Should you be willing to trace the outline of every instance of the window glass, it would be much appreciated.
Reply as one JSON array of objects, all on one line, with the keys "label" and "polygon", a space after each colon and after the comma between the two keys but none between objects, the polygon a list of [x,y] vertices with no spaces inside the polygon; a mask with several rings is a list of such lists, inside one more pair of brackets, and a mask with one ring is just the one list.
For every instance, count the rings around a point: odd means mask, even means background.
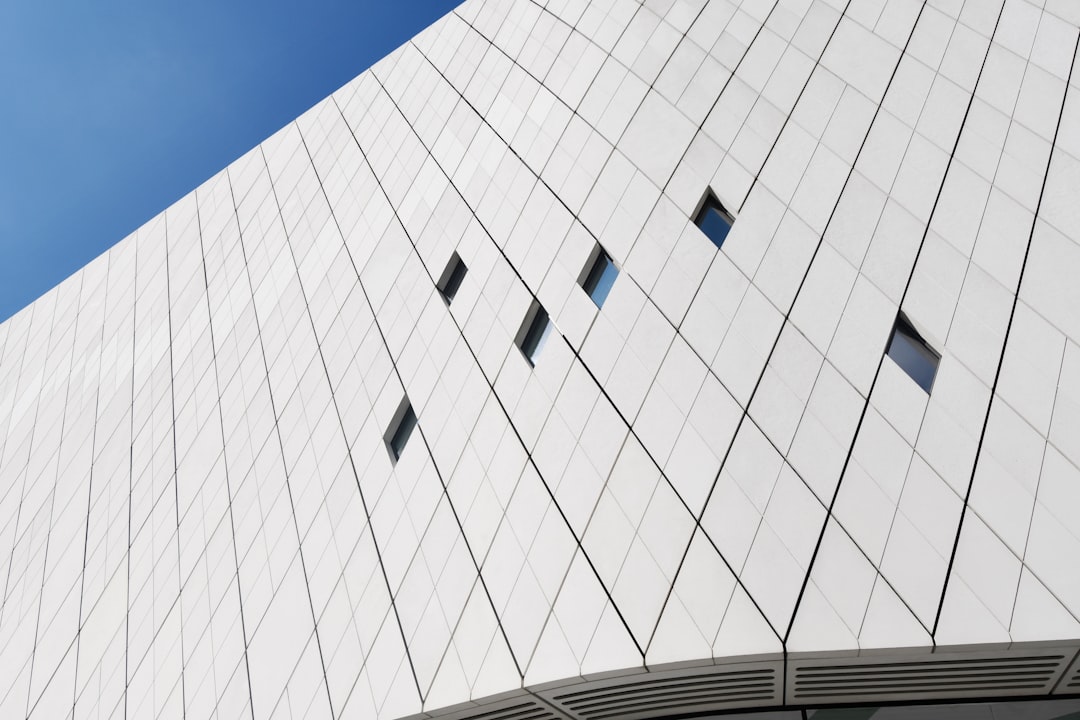
[{"label": "window glass", "polygon": [[467,268],[461,259],[459,255],[455,252],[448,263],[438,284],[438,288],[448,305],[455,297],[467,272]]},{"label": "window glass", "polygon": [[940,355],[933,350],[901,313],[897,320],[887,352],[888,356],[899,366],[927,393],[931,391],[940,359]]},{"label": "window glass", "polygon": [[608,255],[601,248],[582,286],[585,291],[598,307],[602,307],[618,274],[618,270]]},{"label": "window glass", "polygon": [[535,309],[532,315],[532,319],[520,342],[519,346],[522,352],[532,365],[535,365],[551,330],[551,322],[545,310],[534,302]]},{"label": "window glass", "polygon": [[704,204],[695,219],[695,223],[710,240],[720,249],[734,222],[733,218],[710,191],[707,195]]},{"label": "window glass", "polygon": [[417,418],[413,409],[406,398],[404,411],[399,410],[399,417],[396,423],[392,425],[392,432],[387,442],[391,455],[394,461],[400,458],[417,423]]},{"label": "window glass", "polygon": [[1049,700],[1029,699],[1017,701],[995,701],[948,704],[919,704],[884,707],[856,707],[813,709],[807,710],[807,717],[816,720],[934,720],[945,718],[951,720],[1080,720],[1080,699],[1059,699]]}]

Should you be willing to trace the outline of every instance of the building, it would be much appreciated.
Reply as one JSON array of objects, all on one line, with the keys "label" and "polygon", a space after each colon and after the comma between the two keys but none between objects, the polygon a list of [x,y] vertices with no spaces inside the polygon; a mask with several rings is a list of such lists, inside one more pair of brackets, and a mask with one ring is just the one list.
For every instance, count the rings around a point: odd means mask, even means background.
[{"label": "building", "polygon": [[[470,0],[211,179],[0,327],[0,526],[4,587],[0,618],[0,718],[396,718],[417,715],[498,719],[653,717],[763,709],[798,719],[826,706],[901,704],[875,716],[1058,717],[1080,709],[1080,109],[1076,63],[1080,13],[1072,0]],[[909,707],[959,700],[978,704],[946,710]]]}]

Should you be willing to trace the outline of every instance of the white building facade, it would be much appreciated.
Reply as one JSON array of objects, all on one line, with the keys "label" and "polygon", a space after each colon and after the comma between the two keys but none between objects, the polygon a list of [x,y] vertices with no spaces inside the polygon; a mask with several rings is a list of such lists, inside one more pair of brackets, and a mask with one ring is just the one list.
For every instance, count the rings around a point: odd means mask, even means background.
[{"label": "white building facade", "polygon": [[873,716],[1058,717],[1080,710],[1080,72],[1076,73],[1080,4],[1063,0],[470,0],[187,196],[0,327],[0,718],[643,718],[770,709],[780,718],[829,717],[835,705],[888,706]]}]

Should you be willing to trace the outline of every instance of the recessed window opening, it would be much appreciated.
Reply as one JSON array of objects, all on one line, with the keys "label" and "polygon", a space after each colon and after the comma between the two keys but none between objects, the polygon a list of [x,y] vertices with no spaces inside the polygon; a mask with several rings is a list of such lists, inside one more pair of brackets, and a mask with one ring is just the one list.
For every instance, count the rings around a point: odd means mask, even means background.
[{"label": "recessed window opening", "polygon": [[597,246],[593,252],[584,277],[579,279],[579,283],[585,291],[598,307],[602,307],[618,275],[618,270],[611,259],[601,247]]},{"label": "recessed window opening", "polygon": [[467,272],[467,268],[456,251],[452,255],[438,282],[437,287],[446,303],[450,304],[456,295]]},{"label": "recessed window opening", "polygon": [[717,248],[721,247],[729,232],[734,222],[734,216],[726,210],[711,190],[707,190],[703,203],[694,220],[695,223]]},{"label": "recessed window opening", "polygon": [[536,362],[551,331],[552,324],[547,313],[540,304],[534,300],[517,335],[516,342],[519,348],[531,365],[535,366]]},{"label": "recessed window opening", "polygon": [[401,456],[417,423],[417,417],[407,396],[403,399],[396,412],[384,439],[393,462],[397,461]]},{"label": "recessed window opening", "polygon": [[940,356],[917,331],[902,312],[898,317],[889,343],[887,355],[913,380],[926,392],[930,394],[940,360]]}]

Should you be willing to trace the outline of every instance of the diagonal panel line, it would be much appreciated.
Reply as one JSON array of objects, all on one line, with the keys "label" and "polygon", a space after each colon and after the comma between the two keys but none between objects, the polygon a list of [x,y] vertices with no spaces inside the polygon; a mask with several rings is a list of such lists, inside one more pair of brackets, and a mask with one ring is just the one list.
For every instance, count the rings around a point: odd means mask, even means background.
[{"label": "diagonal panel line", "polygon": [[1008,321],[980,435],[956,534],[945,577],[931,634],[936,634],[939,624],[949,582],[951,577],[975,479],[978,469],[990,416],[995,400],[1005,356],[1027,264],[1048,180],[1062,122],[1080,44],[1080,34],[1078,34],[1074,49],[1069,72],[1062,95],[1062,101],[1038,198],[1032,220],[1032,226],[1027,241]]},{"label": "diagonal panel line", "polygon": [[[423,697],[414,665],[394,598],[386,572],[382,562],[382,555],[376,539],[374,526],[371,521],[370,509],[364,496],[344,428],[333,387],[315,324],[311,312],[307,294],[304,289],[299,267],[288,231],[284,229],[284,219],[281,213],[281,206],[277,198],[277,193],[264,151],[260,145],[260,150],[279,212],[277,217],[281,218],[285,237],[285,244],[288,248],[296,276],[297,281],[305,307],[305,311],[312,329],[312,334],[328,385],[330,392],[331,399],[348,453],[348,457],[366,515],[368,527],[371,531],[372,542],[377,554],[379,564],[398,626],[405,652],[419,697]],[[296,128],[299,138],[314,172],[314,166],[305,141],[297,123],[293,121],[292,125]],[[324,680],[329,696],[329,684],[325,677],[325,663],[324,665]],[[325,192],[322,188],[321,180],[319,180],[320,190],[325,196]],[[393,357],[391,353],[390,358],[393,366]],[[317,181],[319,176],[315,172]],[[312,607],[314,617],[314,606]]]},{"label": "diagonal panel line", "polygon": [[[626,630],[628,635],[644,659],[644,652],[630,628],[623,615],[611,595],[610,591],[600,577],[595,565],[583,546],[581,539],[573,529],[564,511],[557,501],[549,483],[540,471],[530,453],[526,452],[528,464],[534,469],[551,499],[553,504],[573,538],[576,546],[581,555],[585,559],[609,601],[611,607],[615,611]],[[438,167],[443,176],[447,178],[449,187],[453,187],[455,192],[465,206],[469,208],[473,217],[485,235],[493,244],[507,266],[511,268],[517,278],[533,300],[538,302],[535,295],[521,277],[519,272],[507,259],[502,248],[498,244],[482,222],[475,214],[475,212],[468,204],[454,182],[430,152],[425,143],[417,136],[418,141]],[[517,427],[509,420],[511,416],[502,398],[495,389],[495,385],[480,365],[477,353],[465,337],[464,333],[456,318],[453,319],[466,346],[472,355],[486,382],[490,388],[492,395],[498,403],[502,412],[508,419],[508,423],[523,448],[528,447],[521,436]],[[401,117],[403,122],[411,128],[411,125],[392,96],[374,73],[372,75],[379,84],[382,91],[393,105],[395,109]],[[433,284],[435,281],[434,276],[427,267],[413,242],[413,247]],[[575,349],[567,343],[576,358],[577,354]],[[420,49],[416,48],[417,52],[427,60]],[[514,151],[507,145],[507,150]],[[446,82],[452,89],[454,86]],[[468,102],[463,96],[463,102]]]},{"label": "diagonal panel line", "polygon": [[[857,442],[861,428],[870,405],[870,400],[884,361],[885,356],[883,347],[870,388],[864,399],[863,406],[843,465],[840,472],[838,481],[829,504],[827,517],[817,540],[811,560],[802,584],[785,639],[789,636],[808,583],[826,531],[829,525],[829,520],[833,518],[833,511],[848,467],[852,459],[854,448]],[[980,80],[985,69],[990,50],[993,44],[992,40],[995,35],[1003,13],[1005,4],[1003,0],[990,40],[987,44],[987,49],[980,67],[980,71],[973,86],[965,112],[964,118],[957,132],[955,141],[934,200],[923,234],[919,242],[919,247],[913,260],[907,281],[898,306],[898,310],[903,307],[903,302],[906,297],[916,270],[918,266],[918,261],[930,229],[933,218],[939,203],[946,180],[958,147],[963,134],[963,127],[974,101]],[[932,636],[930,628],[926,628],[925,624],[911,609],[900,593],[895,593],[897,597],[921,626]],[[871,563],[875,568],[879,579],[885,581],[892,589],[892,585],[875,564]],[[908,40],[909,44],[915,28],[919,25],[917,18]],[[844,529],[842,524],[837,520],[837,526]],[[833,213],[830,217],[830,223],[835,213],[835,207]],[[905,44],[905,55],[907,46]]]},{"label": "diagonal panel line", "polygon": [[[497,622],[500,631],[513,660],[519,676],[524,675],[520,662],[514,653],[512,647],[499,619],[499,615],[494,606],[489,589],[481,571],[481,566],[464,531],[464,527],[457,510],[450,498],[447,483],[435,460],[430,441],[423,429],[422,424],[418,423],[416,427],[422,440],[442,489],[442,493],[445,498],[456,523],[460,534],[477,574],[477,579],[491,607],[493,615]],[[314,157],[311,153],[303,134],[297,128],[317,178],[331,216],[336,226],[344,248],[357,279],[357,285],[360,289],[365,301],[372,316],[373,323],[377,330],[384,348],[391,359],[391,365],[401,387],[407,391],[407,386],[396,363],[393,362],[394,354],[388,342],[386,333],[383,329],[373,304],[361,279],[360,269],[348,245],[345,241],[346,237],[337,218],[336,212],[325,189],[322,178],[319,174],[318,169],[315,165]],[[364,162],[376,183],[394,217],[415,250],[415,245],[407,232],[398,215],[397,208],[391,203],[388,195],[383,187],[382,182],[369,162],[366,154],[353,133],[333,95],[329,97],[345,128],[347,128],[358,149]],[[424,693],[419,687],[419,682],[417,677],[417,686],[422,700],[426,699]],[[345,433],[344,425],[341,421],[339,412],[339,422],[344,436]],[[446,650],[448,653],[453,636],[451,632],[451,638]],[[424,266],[430,279],[433,279],[429,270]],[[359,478],[357,474],[357,482],[359,488]],[[329,382],[329,373],[327,369],[327,377]],[[404,633],[402,629],[402,636],[404,641]],[[416,551],[420,551],[419,544]],[[336,397],[334,401],[336,409]]]},{"label": "diagonal panel line", "polygon": [[[563,338],[570,350],[583,369],[587,372],[590,378],[595,384],[599,392],[605,397],[621,420],[627,427],[629,434],[633,435],[643,450],[657,468],[661,476],[686,510],[695,521],[696,526],[700,528],[700,518],[690,508],[688,503],[663,471],[660,465],[646,446],[640,439],[632,424],[612,400],[607,390],[580,356],[579,350]],[[572,216],[577,217],[570,208],[566,206],[565,202],[558,194],[554,192],[543,178],[539,176],[525,163],[517,152],[490,124],[486,117],[481,114],[453,83],[449,81],[438,67],[417,47],[418,51],[447,84],[457,93],[462,101],[468,105],[473,112],[492,132],[521,163],[528,171],[533,173],[539,183],[543,184],[557,201],[564,206]],[[707,532],[701,527],[702,533],[719,556],[734,578],[737,584],[743,588],[751,602],[762,616],[778,639],[782,638],[779,633],[761,610],[756,600],[750,595],[727,559],[721,552]],[[537,300],[535,294],[524,280],[516,267],[506,258],[504,250],[495,242],[493,237],[480,220],[477,217],[477,221],[484,230],[486,235],[491,239],[497,250],[513,271],[518,279],[529,292],[533,299]],[[468,207],[469,205],[450,177],[434,158],[433,159],[447,177],[451,185]],[[716,376],[714,371],[702,360],[707,372],[723,384]],[[585,226],[581,225],[593,240],[598,243],[595,236]],[[491,42],[473,27],[474,32],[482,36],[486,42]],[[622,620],[622,613],[613,602],[614,607]],[[490,46],[506,54],[494,44]],[[636,283],[628,274],[627,278]],[[470,205],[470,210],[473,210],[475,217],[475,211]],[[647,293],[642,294],[648,299]],[[601,582],[607,592],[607,587]],[[634,637],[635,644],[638,641]]]},{"label": "diagonal panel line", "polygon": [[[327,691],[328,707],[332,708],[321,644],[318,632],[317,621],[308,583],[308,574],[303,553],[302,538],[297,521],[294,502],[279,423],[279,413],[274,399],[269,365],[262,336],[262,326],[259,322],[257,308],[255,302],[255,286],[252,281],[251,272],[245,245],[243,241],[244,231],[240,227],[239,214],[232,187],[231,176],[226,168],[227,177],[234,210],[233,215],[236,220],[239,233],[239,240],[244,260],[245,270],[252,295],[252,309],[256,324],[259,347],[267,382],[267,393],[274,419],[274,433],[278,441],[279,451],[282,461],[286,491],[289,498],[290,512],[297,541],[297,553],[301,563],[305,592],[308,599],[313,621],[313,633],[315,637],[323,676],[323,684]],[[275,218],[284,224],[274,190],[275,203],[278,211]],[[267,166],[266,170],[268,182],[273,192],[273,182]],[[287,695],[287,682],[277,702]],[[265,164],[265,156],[260,145],[259,150]],[[297,662],[303,658],[302,650]]]},{"label": "diagonal panel line", "polygon": [[[12,546],[6,569],[3,594],[0,600],[0,622],[2,622],[6,614],[8,596],[11,589],[11,576],[16,557],[16,549],[22,540],[32,528],[32,523],[20,531],[22,521],[23,503],[26,496],[26,486],[38,429],[38,418],[41,407],[42,390],[39,388],[34,404],[34,414],[26,446],[26,460],[21,465],[21,470],[17,472],[21,481],[12,534]],[[53,300],[45,348],[46,354],[51,348],[52,336],[56,323],[56,311],[57,301]],[[27,342],[23,350],[23,363],[32,342],[31,330],[28,329]],[[13,482],[4,493],[5,497],[17,485]],[[23,365],[21,363],[19,377],[21,381]],[[36,317],[36,313],[32,313],[31,321]]]},{"label": "diagonal panel line", "polygon": [[48,577],[48,569],[49,551],[52,545],[52,538],[56,495],[62,471],[59,465],[59,459],[64,443],[71,392],[71,370],[75,360],[75,353],[79,338],[79,322],[82,314],[80,301],[85,284],[85,274],[79,273],[79,290],[75,300],[76,311],[72,333],[72,345],[68,370],[65,376],[65,398],[59,434],[55,452],[58,459],[56,472],[54,476],[50,500],[49,519],[46,529],[46,537],[42,568],[42,579],[37,606],[34,637],[30,658],[30,673],[27,685],[26,715],[30,715],[33,699],[33,681],[37,649],[41,631],[41,609],[45,602],[45,588]]},{"label": "diagonal panel line", "polygon": [[[217,344],[214,337],[213,320],[213,309],[211,305],[210,291],[206,263],[206,253],[203,236],[203,227],[197,189],[195,200],[202,269],[208,321],[207,325],[210,336],[215,387],[217,412],[222,440],[222,455],[223,469],[228,497],[228,510],[230,529],[230,540],[234,562],[234,574],[237,590],[237,599],[243,643],[243,659],[248,688],[248,705],[250,717],[254,720],[254,702],[252,692],[250,666],[248,656],[248,647],[249,637],[246,624],[238,554],[236,544],[236,526],[233,507],[233,492],[229,472],[227,440],[221,403],[222,398],[217,355]],[[229,183],[227,175],[224,182]]]},{"label": "diagonal panel line", "polygon": [[[707,539],[710,544],[718,554],[724,563],[732,573],[737,583],[747,594],[747,596],[762,615],[762,616],[769,625],[772,626],[772,624],[769,620],[761,610],[756,599],[753,598],[753,597],[745,587],[742,582],[738,575],[734,570],[728,561],[726,557],[720,551],[716,544],[713,540],[709,534],[701,525],[701,520],[704,514],[704,509],[708,504],[708,498],[711,497],[712,493],[715,488],[715,484],[716,480],[714,478],[714,484],[710,490],[708,494],[701,513],[696,515],[691,512],[691,516],[694,517],[696,524],[701,530],[703,536]],[[606,390],[603,386],[596,378],[593,374],[591,370],[582,361],[582,365],[590,375],[597,384],[603,394],[611,401]],[[664,478],[669,484],[672,488],[676,495],[682,503],[687,509],[690,513],[689,507],[685,500],[681,496],[679,492],[674,486],[666,476],[666,474],[661,473]],[[618,409],[619,408],[615,407],[616,411],[623,420],[624,424],[625,422],[629,428],[630,433],[634,435],[637,439],[637,434],[632,426]],[[739,423],[737,425],[735,434],[737,435],[739,427],[741,428],[743,420],[745,420],[748,413],[747,407],[748,409],[750,404],[748,401],[746,408],[745,407],[743,413],[740,417]],[[502,139],[501,135],[496,131],[490,125],[484,116],[477,112],[473,106],[473,110],[488,127],[492,129],[496,136]],[[778,449],[773,442],[768,436],[763,434],[763,435],[769,443],[776,451],[782,458],[785,454]],[[721,471],[722,473],[723,466],[726,462],[728,456],[731,450],[731,446],[729,446],[727,452],[722,459],[720,472],[719,470],[717,474],[718,479]],[[710,365],[702,360],[709,374],[711,375],[719,381],[719,379]],[[912,30],[909,35],[908,40],[905,44],[905,50],[911,38],[914,33],[914,29],[918,22],[918,18],[917,16],[912,25]],[[768,361],[763,368],[762,373],[759,377],[754,389],[755,394],[763,375],[768,366]],[[891,86],[892,79],[895,77],[897,67],[899,66],[899,63],[903,56],[903,51],[898,59],[897,65],[894,69],[889,82]],[[771,359],[772,353],[776,347],[779,341],[780,336],[782,332],[782,327],[781,329],[781,333],[778,333],[769,356]],[[507,142],[504,139],[503,141],[514,155],[520,159],[520,157],[514,148]],[[870,130],[868,127],[867,133],[864,137],[862,145],[860,147],[860,153],[864,144],[865,146],[866,139],[869,135]],[[564,203],[557,193],[551,192],[557,200],[565,206],[565,201]],[[650,459],[659,467],[659,463],[656,463],[655,458],[654,459],[646,447],[645,452],[649,455]],[[474,31],[490,43],[492,42],[483,35],[480,31],[473,28]],[[461,94],[461,91],[457,91],[460,96],[461,96],[462,100],[468,104],[472,107],[471,103]],[[798,472],[791,468],[794,473],[798,476],[801,482],[802,481],[805,485],[805,481]],[[493,47],[497,49],[509,58],[510,56],[505,53],[502,49],[497,46],[492,44],[492,48]],[[541,177],[537,176],[537,180],[541,183],[547,186],[546,181]],[[433,65],[438,73],[442,76],[442,72],[436,67],[434,65],[430,59],[428,59],[428,62]],[[456,86],[449,82],[449,80],[443,76],[444,80],[446,80],[450,86],[457,90]],[[800,289],[805,282],[806,276],[805,273],[803,279],[800,283]],[[576,351],[571,345],[571,350],[574,351],[576,357],[580,360],[580,355],[579,357]],[[782,639],[780,633],[773,628],[775,634],[776,633],[777,637]],[[808,274],[810,265],[812,265],[813,258],[811,258],[811,261],[808,265],[806,273]],[[683,560],[680,560],[680,568],[687,554],[684,551]],[[848,179],[845,179],[845,187],[851,175],[851,171],[849,171]],[[820,240],[819,242],[818,248],[815,249],[815,257],[817,252],[820,247]],[[920,7],[920,16],[921,14],[921,8],[926,6],[924,1],[924,5]],[[595,235],[594,237],[590,231],[589,233],[595,241]],[[567,206],[567,210],[573,214],[573,213]],[[829,220],[831,223],[832,215],[831,213]],[[852,165],[852,172],[854,168],[854,162]],[[787,315],[785,315],[785,323],[787,320]],[[689,543],[686,551],[687,553],[689,549]],[[794,299],[793,297],[792,308],[794,305]],[[645,296],[647,300],[648,298],[647,292]],[[693,354],[697,355],[696,349]],[[822,507],[825,508],[824,503],[822,503]],[[524,167],[528,168],[527,163]],[[520,280],[520,273],[517,273],[519,277]],[[824,48],[821,53],[824,54]],[[751,400],[753,399],[753,395],[751,395]],[[835,206],[834,210],[833,214],[835,214]],[[698,355],[699,360],[702,359]],[[642,442],[642,446],[644,449],[644,445]],[[723,385],[722,380],[720,385]],[[423,54],[422,50],[419,51]],[[885,92],[887,92],[887,86]],[[871,122],[871,128],[872,126],[872,120]],[[587,227],[585,231],[588,231]],[[515,273],[517,272],[515,267]],[[675,332],[678,332],[677,328]],[[693,350],[692,346],[690,350]],[[751,417],[751,423],[753,420]],[[528,73],[527,69],[525,72]],[[757,36],[755,34],[755,39]],[[501,248],[498,249],[501,251]],[[832,37],[830,34],[830,38]],[[548,189],[550,190],[550,186]],[[880,111],[880,104],[879,109]],[[632,278],[629,279],[633,280]],[[835,33],[835,27],[834,30]],[[875,115],[876,118],[876,112]],[[614,408],[614,402],[613,405]],[[655,633],[655,627],[654,630]]]},{"label": "diagonal panel line", "polygon": [[[99,415],[101,408],[101,376],[103,364],[99,356],[95,386],[94,420],[91,432],[91,460],[87,482],[87,506],[83,542],[83,548],[81,568],[79,572],[79,601],[78,624],[75,641],[75,668],[72,685],[72,715],[74,716],[78,699],[78,673],[82,631],[85,594],[86,573],[89,543],[90,515],[92,504],[94,471],[97,448],[97,434]],[[105,332],[108,325],[107,313],[109,309],[108,298],[113,257],[110,251],[104,283],[105,287],[102,303],[103,322],[99,345],[99,355],[103,354],[105,347]]]},{"label": "diagonal panel line", "polygon": [[[176,429],[175,369],[173,348],[174,342],[172,315],[171,277],[169,259],[170,254],[168,224],[166,211],[165,234],[165,260],[164,258],[169,338],[169,366],[170,370],[169,391],[172,421],[170,426],[172,443],[174,506],[176,525],[177,575],[178,586],[176,604],[180,606],[181,617],[183,613],[182,593],[184,581],[183,574],[182,555],[180,545],[180,519],[177,446]],[[181,706],[184,718],[186,718],[187,707],[186,680],[186,667],[187,658],[184,641],[184,635],[181,622],[179,637],[181,664],[180,678],[181,694]]]}]

